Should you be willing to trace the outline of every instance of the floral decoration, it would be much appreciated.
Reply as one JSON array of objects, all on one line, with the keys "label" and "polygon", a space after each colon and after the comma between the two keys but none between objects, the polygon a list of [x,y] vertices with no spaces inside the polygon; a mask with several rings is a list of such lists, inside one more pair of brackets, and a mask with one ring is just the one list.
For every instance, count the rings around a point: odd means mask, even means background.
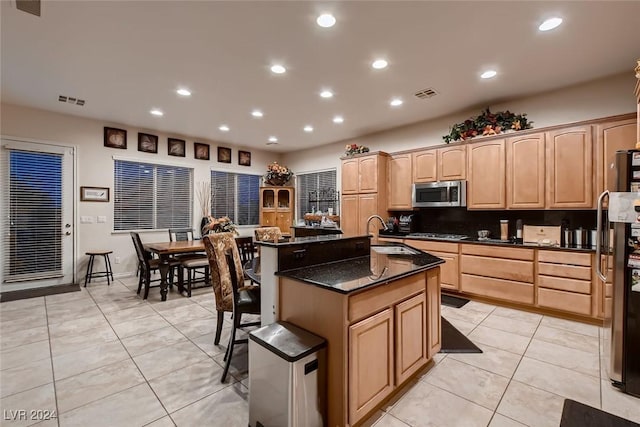
[{"label": "floral decoration", "polygon": [[478,116],[470,118],[461,123],[454,124],[449,134],[442,137],[446,143],[473,138],[479,135],[492,135],[499,134],[508,130],[513,130],[515,131],[532,128],[532,122],[527,119],[526,114],[514,114],[508,110],[495,113],[490,112],[489,107]]},{"label": "floral decoration", "polygon": [[202,231],[203,235],[210,233],[208,232],[216,233],[229,232],[233,233],[237,235],[236,225],[232,222],[230,218],[226,216],[218,218],[215,218],[209,215],[208,219],[208,223],[203,226]]},{"label": "floral decoration", "polygon": [[291,179],[294,174],[288,167],[281,165],[274,161],[268,165],[267,172],[264,176],[265,182],[271,185],[276,185],[280,186],[283,185]]},{"label": "floral decoration", "polygon": [[348,155],[360,154],[369,152],[369,148],[365,146],[356,144],[349,144],[345,146],[345,154]]}]

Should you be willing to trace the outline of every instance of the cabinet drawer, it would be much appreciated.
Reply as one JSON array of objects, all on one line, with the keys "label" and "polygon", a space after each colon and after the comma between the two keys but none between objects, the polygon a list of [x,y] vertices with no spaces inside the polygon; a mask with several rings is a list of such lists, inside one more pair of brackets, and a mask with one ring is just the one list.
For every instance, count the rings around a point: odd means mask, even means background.
[{"label": "cabinet drawer", "polygon": [[455,243],[428,241],[405,239],[404,243],[415,248],[428,252],[432,251],[453,253],[458,254],[459,245]]},{"label": "cabinet drawer", "polygon": [[534,269],[533,262],[495,258],[490,258],[478,256],[464,255],[461,258],[461,272],[472,274],[479,276],[483,276],[534,283]]},{"label": "cabinet drawer", "polygon": [[581,293],[591,295],[591,281],[586,281],[566,278],[540,275],[538,279],[538,285],[541,287],[565,291]]},{"label": "cabinet drawer", "polygon": [[461,277],[461,291],[473,294],[504,300],[522,303],[533,304],[534,298],[534,286],[531,284],[484,277],[462,274]]},{"label": "cabinet drawer", "polygon": [[591,315],[591,296],[582,294],[561,291],[542,288],[538,288],[538,306],[556,309],[584,315]]},{"label": "cabinet drawer", "polygon": [[543,250],[539,250],[538,255],[538,261],[543,262],[559,264],[566,264],[591,267],[591,253],[583,253]]},{"label": "cabinet drawer", "polygon": [[356,321],[377,312],[384,308],[389,307],[403,300],[420,292],[424,292],[426,285],[425,273],[422,272],[388,284],[378,286],[370,290],[366,290],[349,298],[348,318],[350,322]]},{"label": "cabinet drawer", "polygon": [[439,252],[431,251],[430,253],[445,260],[445,264],[440,265],[441,281],[441,286],[444,288],[453,289],[457,290],[459,286],[459,255],[443,252]]},{"label": "cabinet drawer", "polygon": [[592,276],[591,267],[585,267],[566,265],[559,264],[539,263],[538,268],[539,275],[555,276],[562,277],[585,280],[591,280]]},{"label": "cabinet drawer", "polygon": [[508,247],[486,246],[480,245],[462,244],[462,254],[478,255],[480,256],[495,257],[511,259],[533,261],[534,257],[534,249],[527,249]]}]

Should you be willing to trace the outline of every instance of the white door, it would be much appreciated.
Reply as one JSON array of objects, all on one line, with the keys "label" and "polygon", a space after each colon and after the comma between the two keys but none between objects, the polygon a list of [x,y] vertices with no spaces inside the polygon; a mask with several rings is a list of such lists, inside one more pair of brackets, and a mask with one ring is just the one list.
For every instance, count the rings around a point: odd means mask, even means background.
[{"label": "white door", "polygon": [[23,289],[74,283],[74,224],[73,220],[74,202],[74,148],[61,146],[6,139],[2,139],[0,156],[1,174],[2,241],[2,253],[0,269],[1,287],[2,292]]}]

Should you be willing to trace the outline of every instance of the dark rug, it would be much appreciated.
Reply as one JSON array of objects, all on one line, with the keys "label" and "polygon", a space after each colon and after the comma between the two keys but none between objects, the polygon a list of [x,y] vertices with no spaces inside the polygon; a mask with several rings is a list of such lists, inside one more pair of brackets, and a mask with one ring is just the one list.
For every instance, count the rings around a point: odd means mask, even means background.
[{"label": "dark rug", "polygon": [[631,421],[569,399],[565,399],[560,425],[560,427],[640,427],[640,424]]},{"label": "dark rug", "polygon": [[452,325],[444,318],[441,317],[441,327],[442,343],[440,353],[482,353],[482,350],[480,349],[472,342]]},{"label": "dark rug", "polygon": [[0,295],[0,302],[5,302],[50,295],[63,293],[80,291],[80,287],[79,284],[69,284],[65,285],[59,285],[36,288],[2,292]]},{"label": "dark rug", "polygon": [[469,302],[469,300],[464,298],[455,297],[447,295],[441,294],[441,303],[444,305],[456,308],[459,308],[463,306],[467,303]]}]

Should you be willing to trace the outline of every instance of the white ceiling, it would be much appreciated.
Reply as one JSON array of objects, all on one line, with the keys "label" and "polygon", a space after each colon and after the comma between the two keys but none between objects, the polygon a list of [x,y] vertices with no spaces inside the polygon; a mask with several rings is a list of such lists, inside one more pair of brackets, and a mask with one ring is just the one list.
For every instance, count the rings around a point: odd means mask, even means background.
[{"label": "white ceiling", "polygon": [[[515,2],[453,1],[318,2],[108,1],[43,1],[41,18],[16,10],[14,2],[1,0],[1,101],[181,135],[282,152],[308,148],[537,92],[545,91],[625,71],[631,72],[640,53],[640,1],[564,2],[519,1]],[[537,32],[538,23],[552,15],[562,16],[565,24],[547,33]],[[325,30],[314,23],[318,14],[329,11],[338,18],[335,27]],[[417,90],[433,87],[439,94],[425,101],[412,96]],[[60,94],[87,100],[84,107],[58,102]],[[377,57],[387,58],[390,67],[374,71],[369,64]],[[268,68],[277,61],[289,68],[285,75],[273,75]],[[482,81],[478,75],[487,68],[497,69],[498,77]],[[184,85],[194,92],[190,98],[180,98],[174,91]],[[326,86],[336,92],[333,99],[321,99],[317,94]],[[400,108],[390,108],[388,101],[397,95],[406,101]],[[263,119],[254,119],[249,113],[256,107],[265,111]],[[150,108],[162,108],[165,117],[150,116]],[[335,114],[343,115],[346,121],[338,126],[331,121]],[[265,146],[270,135],[278,136],[278,146]],[[217,129],[223,122],[232,129],[226,134]],[[309,135],[301,129],[309,123],[316,129]]]}]

